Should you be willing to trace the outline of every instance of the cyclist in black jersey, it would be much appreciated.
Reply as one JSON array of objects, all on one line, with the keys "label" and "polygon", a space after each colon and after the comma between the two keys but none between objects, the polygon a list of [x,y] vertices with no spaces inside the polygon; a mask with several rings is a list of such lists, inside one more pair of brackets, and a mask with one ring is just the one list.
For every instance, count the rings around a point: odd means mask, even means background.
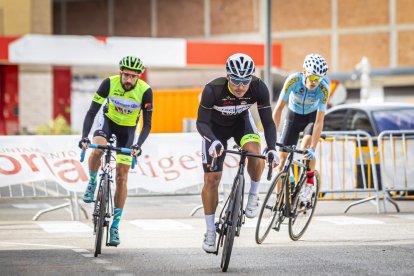
[{"label": "cyclist in black jersey", "polygon": [[[140,79],[141,74],[145,71],[142,61],[138,58],[133,56],[125,56],[119,63],[120,73],[105,79],[100,86],[95,94],[84,121],[81,141],[79,143],[79,147],[83,149],[87,149],[90,143],[88,136],[93,124],[96,115],[100,109],[102,104],[106,101],[105,105],[97,120],[97,125],[94,132],[93,139],[93,144],[106,145],[109,138],[114,134],[117,136],[116,147],[124,147],[133,149],[131,155],[127,155],[120,153],[117,154],[116,163],[116,189],[114,197],[114,218],[110,230],[110,245],[116,245],[120,244],[119,234],[118,230],[119,224],[127,196],[127,182],[128,174],[132,160],[132,156],[139,156],[142,152],[141,147],[148,136],[151,128],[152,112],[152,103],[153,97],[151,88],[147,83]],[[84,202],[89,203],[93,201],[96,187],[98,169],[103,151],[98,149],[94,149],[89,159],[89,166],[90,180],[83,198]],[[135,135],[136,129],[141,111],[143,114],[143,126],[139,136],[138,141],[134,144]]]},{"label": "cyclist in black jersey", "polygon": [[[214,222],[215,214],[218,203],[218,187],[221,179],[224,159],[223,149],[227,147],[227,142],[232,136],[238,145],[251,153],[260,154],[261,150],[259,134],[249,109],[253,104],[257,103],[258,112],[264,129],[264,134],[268,149],[266,157],[274,160],[274,165],[278,163],[278,157],[275,149],[276,137],[276,129],[273,121],[268,89],[262,80],[254,76],[255,67],[252,58],[245,54],[238,53],[229,57],[226,63],[227,76],[217,78],[208,83],[203,90],[198,111],[197,130],[203,136],[202,147],[202,160],[204,172],[204,184],[202,192],[202,198],[207,228],[202,248],[208,253],[215,252],[216,231]],[[248,173],[251,179],[251,185],[246,210],[246,215],[249,219],[258,215],[258,187],[264,168],[264,161],[256,158],[249,158],[247,168]],[[210,171],[210,165],[213,157],[217,157],[217,167],[214,171]]]}]

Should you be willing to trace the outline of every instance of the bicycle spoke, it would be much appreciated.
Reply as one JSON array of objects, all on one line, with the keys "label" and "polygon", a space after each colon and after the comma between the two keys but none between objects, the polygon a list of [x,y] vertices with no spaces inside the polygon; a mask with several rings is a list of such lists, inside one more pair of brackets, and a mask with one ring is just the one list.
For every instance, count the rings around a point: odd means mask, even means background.
[{"label": "bicycle spoke", "polygon": [[[260,244],[264,241],[267,236],[269,232],[273,227],[275,221],[278,221],[281,216],[281,211],[282,203],[284,199],[284,189],[285,181],[286,173],[279,173],[276,177],[272,183],[264,200],[262,207],[260,211],[258,220],[256,228],[255,238],[257,243]],[[283,191],[278,194],[277,183],[280,183],[280,191]]]},{"label": "bicycle spoke", "polygon": [[299,197],[300,190],[296,193],[296,197],[294,199],[292,207],[293,207],[293,216],[289,220],[289,235],[292,240],[297,240],[301,238],[305,232],[311,220],[315,210],[318,198],[319,189],[320,183],[320,179],[319,175],[317,171],[315,171],[315,183],[313,186],[313,194],[310,202],[302,202]]}]

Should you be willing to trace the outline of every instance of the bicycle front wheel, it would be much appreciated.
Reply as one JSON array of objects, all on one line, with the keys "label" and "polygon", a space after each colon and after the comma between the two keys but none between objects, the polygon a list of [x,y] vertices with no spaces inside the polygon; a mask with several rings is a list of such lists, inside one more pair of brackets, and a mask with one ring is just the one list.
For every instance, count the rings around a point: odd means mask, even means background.
[{"label": "bicycle front wheel", "polygon": [[[281,172],[275,178],[270,186],[267,194],[262,205],[259,215],[256,227],[255,238],[257,244],[261,244],[265,239],[269,233],[273,226],[275,221],[278,214],[280,214],[285,192],[285,186],[287,175],[285,172]],[[280,183],[280,191],[281,192],[277,193],[277,183]]]},{"label": "bicycle front wheel", "polygon": [[296,241],[302,237],[306,230],[309,225],[314,213],[317,204],[319,192],[320,184],[320,176],[318,172],[319,171],[315,171],[314,180],[315,182],[312,189],[312,196],[310,202],[302,202],[299,197],[300,189],[303,188],[302,184],[299,189],[296,193],[296,195],[293,201],[292,207],[293,215],[289,219],[289,235],[292,240]]},{"label": "bicycle front wheel", "polygon": [[96,224],[95,228],[96,232],[95,241],[95,251],[94,256],[97,257],[101,252],[103,234],[103,230],[105,221],[106,209],[106,190],[108,186],[107,181],[108,183],[108,177],[106,174],[102,179],[100,184],[96,201],[97,201],[94,215],[96,218]]},{"label": "bicycle front wheel", "polygon": [[221,265],[222,271],[226,272],[228,268],[230,260],[238,221],[241,216],[241,201],[242,193],[243,177],[239,176],[241,177],[236,178],[234,182],[233,187],[237,188],[229,195],[231,196],[228,207],[228,211],[226,215],[226,229],[224,233],[225,237],[222,254]]}]

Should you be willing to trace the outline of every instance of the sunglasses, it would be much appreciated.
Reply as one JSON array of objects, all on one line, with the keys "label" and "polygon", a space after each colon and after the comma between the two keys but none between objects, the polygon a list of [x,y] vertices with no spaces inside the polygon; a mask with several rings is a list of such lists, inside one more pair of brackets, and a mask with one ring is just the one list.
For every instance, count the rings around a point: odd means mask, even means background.
[{"label": "sunglasses", "polygon": [[236,86],[240,86],[238,85],[243,84],[243,86],[245,86],[249,84],[251,82],[252,78],[253,77],[244,78],[240,78],[229,76],[229,79],[232,84]]},{"label": "sunglasses", "polygon": [[128,71],[128,73],[124,71],[120,71],[124,78],[125,77],[126,79],[130,79],[128,78],[135,80],[133,79],[137,79],[139,76],[139,74],[129,73]]},{"label": "sunglasses", "polygon": [[307,77],[310,81],[314,82],[313,81],[321,82],[323,78],[323,76],[314,75],[310,74],[312,75],[308,75]]}]

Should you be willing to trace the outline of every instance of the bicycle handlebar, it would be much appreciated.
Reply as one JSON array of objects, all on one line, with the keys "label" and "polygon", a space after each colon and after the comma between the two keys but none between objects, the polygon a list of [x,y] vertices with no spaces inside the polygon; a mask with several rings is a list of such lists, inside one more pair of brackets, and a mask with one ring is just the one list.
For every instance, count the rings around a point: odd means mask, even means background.
[{"label": "bicycle handlebar", "polygon": [[[233,150],[226,150],[228,149],[223,150],[223,153],[228,153],[235,154],[248,157],[253,157],[262,159],[266,159],[265,155],[257,154],[250,153],[241,149],[241,148],[236,145],[235,144],[233,148],[238,149],[237,151]],[[267,176],[267,180],[270,180],[272,177],[272,164],[273,160],[269,160],[269,168]],[[216,167],[217,157],[213,158],[210,166],[210,171],[212,171],[216,169]]]},{"label": "bicycle handlebar", "polygon": [[[106,150],[113,151],[126,154],[131,154],[131,149],[127,148],[119,147],[115,147],[111,145],[105,145],[91,144],[90,143],[89,148]],[[85,156],[86,150],[82,150],[81,155],[80,162],[83,162]],[[136,162],[136,157],[133,157],[131,167],[131,169],[134,169]]]}]

